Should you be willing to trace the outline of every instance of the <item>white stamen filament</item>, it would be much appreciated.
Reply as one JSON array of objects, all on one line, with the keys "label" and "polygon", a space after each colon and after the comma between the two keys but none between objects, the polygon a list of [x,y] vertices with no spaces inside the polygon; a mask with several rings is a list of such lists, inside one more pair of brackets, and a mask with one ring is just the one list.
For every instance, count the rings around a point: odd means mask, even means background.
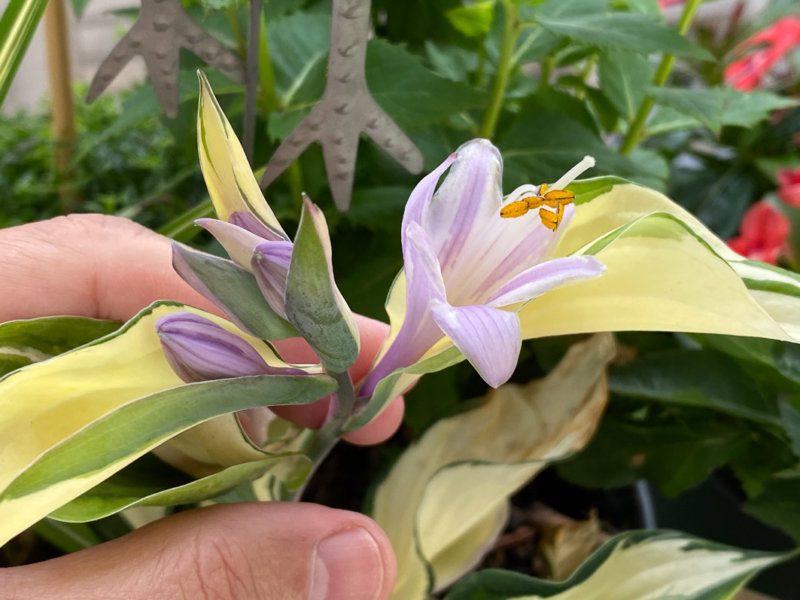
[{"label": "white stamen filament", "polygon": [[595,166],[595,160],[593,157],[586,155],[582,160],[563,175],[549,188],[552,190],[560,190],[564,188],[579,176],[587,170]]},{"label": "white stamen filament", "polygon": [[524,197],[537,196],[539,193],[540,186],[529,184],[523,184],[515,189],[504,197],[504,203],[507,204],[520,199]]}]

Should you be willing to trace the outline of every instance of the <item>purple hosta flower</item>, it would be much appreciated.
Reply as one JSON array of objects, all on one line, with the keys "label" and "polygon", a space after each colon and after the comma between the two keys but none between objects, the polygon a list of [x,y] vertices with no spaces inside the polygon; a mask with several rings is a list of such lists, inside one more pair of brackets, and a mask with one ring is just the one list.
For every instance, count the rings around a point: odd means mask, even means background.
[{"label": "purple hosta flower", "polygon": [[168,362],[177,375],[187,383],[235,377],[259,375],[304,375],[305,371],[287,367],[275,367],[268,365],[257,350],[240,337],[207,319],[189,312],[169,314],[156,322],[156,330]]},{"label": "purple hosta flower", "polygon": [[293,244],[284,233],[269,228],[253,215],[243,211],[232,212],[228,222],[209,218],[199,219],[195,222],[210,232],[226,250],[232,260],[242,267],[252,272],[267,303],[281,317],[286,318],[285,299],[286,279],[291,260]]},{"label": "purple hosta flower", "polygon": [[[402,231],[405,283],[405,307],[402,322],[391,343],[361,387],[361,395],[369,396],[379,380],[397,369],[414,364],[446,336],[458,347],[487,383],[496,387],[510,377],[516,365],[521,345],[521,332],[517,311],[526,303],[556,287],[603,273],[604,267],[595,257],[573,256],[548,259],[575,211],[560,194],[548,195],[540,186],[522,186],[506,199],[508,203],[537,198],[529,205],[558,215],[559,219],[549,218],[546,227],[535,213],[519,219],[502,218],[500,214],[503,198],[501,188],[502,161],[498,150],[487,140],[478,139],[464,144],[440,166],[420,182],[410,196],[403,218]],[[592,164],[587,159],[551,186],[550,191],[560,190]],[[451,171],[434,194],[438,180],[448,167]]]}]

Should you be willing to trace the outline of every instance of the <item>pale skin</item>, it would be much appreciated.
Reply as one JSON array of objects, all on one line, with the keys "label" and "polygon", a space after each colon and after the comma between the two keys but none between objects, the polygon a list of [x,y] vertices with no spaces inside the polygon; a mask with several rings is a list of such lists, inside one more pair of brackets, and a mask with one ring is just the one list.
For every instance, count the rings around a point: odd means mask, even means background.
[{"label": "pale skin", "polygon": [[[396,572],[394,555],[385,535],[373,521],[362,515],[311,504],[264,503],[224,505],[186,512],[163,519],[110,543],[38,564],[0,570],[0,599],[128,600],[385,600],[391,594]],[[170,241],[125,219],[98,215],[72,215],[0,231],[0,278],[5,292],[0,296],[0,321],[69,314],[125,321],[157,298],[175,300],[214,312],[218,311],[172,272]],[[385,440],[399,427],[404,407],[400,398],[369,425],[344,437],[353,444],[373,444]],[[350,373],[356,381],[364,376],[387,333],[387,325],[360,317],[361,353]],[[327,398],[306,407],[283,408],[281,415],[306,426],[319,426],[327,411]],[[287,340],[278,346],[289,361],[313,361],[313,352],[299,340]]]}]

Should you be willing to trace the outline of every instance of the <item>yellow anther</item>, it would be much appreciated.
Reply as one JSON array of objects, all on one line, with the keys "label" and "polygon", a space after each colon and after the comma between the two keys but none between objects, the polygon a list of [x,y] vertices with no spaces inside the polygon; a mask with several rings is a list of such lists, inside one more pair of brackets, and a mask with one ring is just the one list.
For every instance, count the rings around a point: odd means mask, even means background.
[{"label": "yellow anther", "polygon": [[568,190],[552,190],[554,191],[547,192],[543,194],[546,199],[551,200],[555,200],[566,205],[572,203],[574,200],[574,193]]},{"label": "yellow anther", "polygon": [[515,218],[526,214],[530,208],[526,198],[508,204],[501,208],[500,215],[503,218]]},{"label": "yellow anther", "polygon": [[563,219],[565,206],[574,202],[574,193],[567,190],[557,190],[547,191],[546,183],[539,186],[538,195],[525,197],[519,200],[512,202],[501,208],[500,216],[504,218],[514,218],[519,217],[534,209],[539,208],[539,217],[543,225],[554,232]]}]

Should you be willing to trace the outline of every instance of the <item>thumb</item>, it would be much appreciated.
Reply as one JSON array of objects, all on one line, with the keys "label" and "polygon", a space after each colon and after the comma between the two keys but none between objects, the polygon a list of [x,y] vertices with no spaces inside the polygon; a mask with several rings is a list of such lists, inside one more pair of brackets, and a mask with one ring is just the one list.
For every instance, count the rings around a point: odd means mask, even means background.
[{"label": "thumb", "polygon": [[178,514],[155,522],[123,537],[86,550],[37,564],[0,570],[0,588],[3,598],[51,600],[98,600],[102,599],[149,600],[155,598],[168,600],[386,600],[393,589],[396,571],[393,553],[386,537],[375,523],[363,515],[311,504],[263,503],[219,505]]}]

